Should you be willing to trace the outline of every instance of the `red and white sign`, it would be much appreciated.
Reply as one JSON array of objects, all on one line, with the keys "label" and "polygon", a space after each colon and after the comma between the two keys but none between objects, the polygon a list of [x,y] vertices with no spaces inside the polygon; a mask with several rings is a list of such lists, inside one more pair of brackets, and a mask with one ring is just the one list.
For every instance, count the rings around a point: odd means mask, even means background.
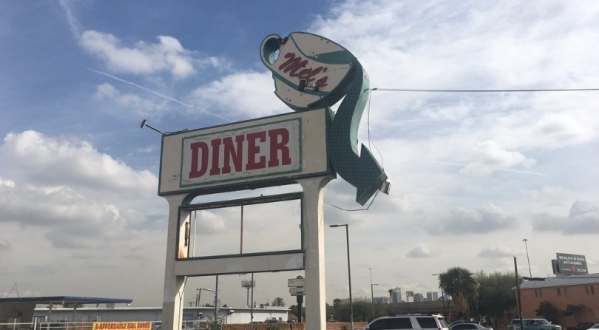
[{"label": "red and white sign", "polygon": [[159,187],[159,196],[188,192],[209,193],[246,189],[291,183],[300,178],[321,176],[333,173],[328,160],[326,140],[327,124],[331,120],[326,108],[298,113],[291,113],[220,126],[163,135]]},{"label": "red and white sign", "polygon": [[248,178],[267,175],[274,173],[283,173],[296,172],[301,169],[300,148],[301,125],[299,119],[285,121],[209,134],[188,137],[183,139],[183,154],[181,174],[181,186],[197,185],[241,178]]}]

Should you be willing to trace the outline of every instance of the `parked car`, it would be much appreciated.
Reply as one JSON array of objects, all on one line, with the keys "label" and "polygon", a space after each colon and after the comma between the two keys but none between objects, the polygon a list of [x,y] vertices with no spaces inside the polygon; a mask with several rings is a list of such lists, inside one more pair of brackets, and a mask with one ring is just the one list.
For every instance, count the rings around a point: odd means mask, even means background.
[{"label": "parked car", "polygon": [[591,328],[597,323],[593,322],[580,322],[574,327],[570,327],[567,329],[576,330],[586,330]]},{"label": "parked car", "polygon": [[[561,330],[561,325],[555,325],[545,319],[523,319],[524,325],[524,330]],[[522,329],[520,319],[513,319],[509,325],[514,326],[518,329]]]},{"label": "parked car", "polygon": [[376,319],[371,322],[363,329],[366,330],[404,330],[408,329],[417,330],[450,330],[444,320],[443,316],[430,314],[404,314],[406,315],[401,315],[382,317]]},{"label": "parked car", "polygon": [[599,329],[599,324],[597,324],[593,325],[591,328],[587,329],[590,330],[593,329],[591,330]]},{"label": "parked car", "polygon": [[462,323],[455,324],[451,327],[448,328],[451,330],[493,330],[493,328],[491,328],[485,327],[477,323],[473,322],[464,322]]}]

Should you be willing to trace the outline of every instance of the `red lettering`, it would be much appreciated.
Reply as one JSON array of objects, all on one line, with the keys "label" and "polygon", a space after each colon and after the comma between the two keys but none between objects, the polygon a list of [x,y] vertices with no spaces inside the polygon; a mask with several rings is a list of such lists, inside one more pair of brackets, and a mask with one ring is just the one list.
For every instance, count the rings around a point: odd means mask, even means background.
[{"label": "red lettering", "polygon": [[247,134],[248,148],[248,158],[246,168],[246,170],[251,170],[265,168],[266,166],[266,157],[261,155],[256,163],[256,156],[260,151],[260,146],[255,144],[257,139],[261,142],[266,142],[266,131],[261,131],[263,132],[259,132],[251,133]]},{"label": "red lettering", "polygon": [[[322,72],[326,72],[327,68],[322,66],[312,69],[304,69],[298,72],[296,71],[304,67],[309,62],[306,60],[302,60],[302,57],[296,57],[295,53],[288,52],[284,57],[289,59],[283,63],[279,66],[279,70],[283,70],[284,73],[288,73],[290,77],[297,77],[302,80],[306,80],[306,82],[310,82],[315,80],[315,75]],[[321,88],[327,85],[325,82],[329,76],[325,76],[317,81],[317,85],[316,86]],[[323,81],[319,84],[318,85],[318,81]]]},{"label": "red lettering", "polygon": [[328,76],[325,76],[325,77],[318,79],[315,84],[316,88],[319,89],[325,86],[327,86],[327,80]]},{"label": "red lettering", "polygon": [[236,172],[242,171],[243,147],[244,135],[235,136],[236,148],[233,143],[233,138],[229,137],[223,139],[224,145],[224,165],[222,169],[222,174],[226,174],[231,173],[231,160],[232,160]]},{"label": "red lettering", "polygon": [[[283,165],[287,165],[291,164],[291,159],[289,153],[289,149],[287,145],[289,141],[289,130],[281,128],[270,130],[268,133],[270,141],[270,158],[268,163],[268,167],[272,167],[279,166],[280,162]],[[281,152],[282,163],[280,160],[279,157],[279,149]]]},{"label": "red lettering", "polygon": [[[204,142],[191,143],[190,147],[192,151],[192,159],[191,170],[189,174],[189,178],[195,178],[203,176],[206,173],[208,164],[208,145]],[[198,169],[198,159],[200,155],[199,151],[201,148],[201,163]]]},{"label": "red lettering", "polygon": [[212,164],[210,172],[210,175],[219,175],[220,173],[219,161],[220,151],[221,139],[216,139],[211,141],[212,155]]},{"label": "red lettering", "polygon": [[308,62],[307,60],[303,60],[303,62],[301,57],[295,57],[295,53],[287,53],[284,58],[289,58],[289,59],[278,67],[281,71],[283,68],[285,73],[289,71],[289,75],[292,77],[298,76],[297,75],[296,71],[301,68],[305,66]]}]

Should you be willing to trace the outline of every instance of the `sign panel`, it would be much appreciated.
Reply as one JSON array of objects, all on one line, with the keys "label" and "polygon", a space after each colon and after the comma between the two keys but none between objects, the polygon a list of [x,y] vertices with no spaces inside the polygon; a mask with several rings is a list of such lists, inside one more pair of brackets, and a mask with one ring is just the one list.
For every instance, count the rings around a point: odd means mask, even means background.
[{"label": "sign panel", "polygon": [[193,186],[228,181],[243,178],[266,176],[272,174],[297,172],[301,170],[300,147],[301,126],[299,118],[267,124],[186,137],[182,139],[182,157],[180,187]]},{"label": "sign panel", "polygon": [[570,275],[583,275],[588,274],[588,270],[585,255],[576,255],[570,254],[556,253],[557,261],[560,274],[569,276]]},{"label": "sign panel", "polygon": [[93,330],[151,330],[151,322],[93,322]]},{"label": "sign panel", "polygon": [[293,113],[197,130],[163,135],[159,190],[160,196],[186,192],[211,193],[286,184],[291,183],[298,178],[328,175],[333,173],[328,161],[326,138],[330,115],[325,108],[301,113]]},{"label": "sign panel", "polygon": [[302,293],[303,295],[304,291],[304,287],[289,287],[289,291],[291,294],[298,293]]},{"label": "sign panel", "polygon": [[288,287],[303,287],[305,284],[305,279],[303,278],[294,278],[292,279],[288,279]]}]

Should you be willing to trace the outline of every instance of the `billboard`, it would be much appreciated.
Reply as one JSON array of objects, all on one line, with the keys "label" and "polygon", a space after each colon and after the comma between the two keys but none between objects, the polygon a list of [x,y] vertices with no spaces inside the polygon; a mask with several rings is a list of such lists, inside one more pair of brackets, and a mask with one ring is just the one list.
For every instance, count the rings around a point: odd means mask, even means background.
[{"label": "billboard", "polygon": [[570,254],[556,253],[556,256],[559,274],[568,276],[571,275],[583,275],[588,274],[588,270],[585,255],[576,255]]}]

